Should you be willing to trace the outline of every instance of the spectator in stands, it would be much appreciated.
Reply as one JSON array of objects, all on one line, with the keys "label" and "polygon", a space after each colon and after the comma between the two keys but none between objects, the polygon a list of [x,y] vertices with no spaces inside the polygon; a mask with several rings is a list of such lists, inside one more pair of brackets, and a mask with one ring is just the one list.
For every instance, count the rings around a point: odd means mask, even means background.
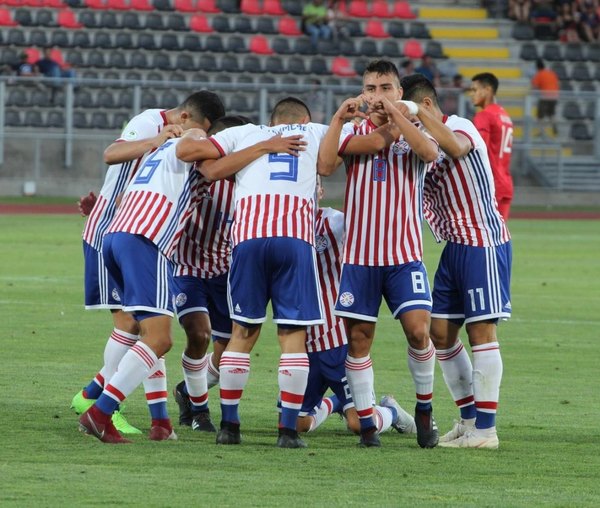
[{"label": "spectator in stands", "polygon": [[528,22],[531,8],[531,0],[509,0],[508,9],[508,14],[509,18],[519,22]]},{"label": "spectator in stands", "polygon": [[415,69],[415,72],[423,75],[428,78],[429,81],[433,83],[434,87],[440,87],[440,73],[433,59],[430,55],[426,54],[422,58],[420,66]]},{"label": "spectator in stands", "polygon": [[328,5],[328,24],[331,29],[333,39],[336,41],[340,39],[350,37],[350,33],[347,25],[348,17],[339,9],[339,0],[329,0]]},{"label": "spectator in stands", "polygon": [[554,121],[556,106],[559,97],[560,83],[557,74],[551,69],[547,69],[542,59],[536,59],[536,65],[537,71],[531,80],[531,84],[533,89],[539,90],[540,94],[537,110],[537,117],[542,123],[549,122],[553,132],[556,136],[557,130]]},{"label": "spectator in stands", "polygon": [[556,20],[557,14],[553,2],[548,0],[532,0],[531,12],[530,13],[531,21],[535,23],[551,23]]},{"label": "spectator in stands", "polygon": [[578,32],[578,13],[573,0],[559,0],[557,4],[557,14],[558,12],[557,20],[560,38],[564,42],[580,42],[580,38]]},{"label": "spectator in stands", "polygon": [[46,48],[43,53],[43,57],[41,58],[35,63],[40,73],[46,77],[61,78],[70,78],[75,77],[75,71],[70,68],[62,68],[60,64],[52,58],[52,48]]},{"label": "spectator in stands", "polygon": [[312,44],[316,49],[319,39],[331,40],[332,34],[332,30],[328,23],[328,9],[324,4],[324,0],[313,0],[303,8],[302,15],[302,24],[304,32],[310,36]]},{"label": "spectator in stands", "polygon": [[20,54],[20,61],[13,65],[13,69],[17,76],[25,77],[29,77],[38,76],[39,72],[35,64],[30,63],[28,60],[28,54],[24,52]]},{"label": "spectator in stands", "polygon": [[581,4],[580,8],[579,25],[580,37],[587,42],[594,42],[600,40],[600,17],[598,13],[598,7],[593,0],[584,0]]},{"label": "spectator in stands", "polygon": [[412,74],[415,73],[415,68],[414,63],[411,59],[407,59],[402,62],[400,66],[399,73],[399,74],[401,78]]},{"label": "spectator in stands", "polygon": [[[75,70],[70,68],[62,68],[58,62],[52,58],[52,48],[44,48],[43,55],[35,64],[39,71],[44,77],[55,78],[75,78]],[[62,87],[60,84],[53,84],[51,87],[51,101],[54,102],[57,89]]]}]

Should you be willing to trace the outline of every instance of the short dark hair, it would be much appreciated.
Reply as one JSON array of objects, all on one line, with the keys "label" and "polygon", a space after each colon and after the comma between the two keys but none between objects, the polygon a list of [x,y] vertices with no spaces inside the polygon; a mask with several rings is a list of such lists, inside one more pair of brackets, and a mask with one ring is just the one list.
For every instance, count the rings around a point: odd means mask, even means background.
[{"label": "short dark hair", "polygon": [[417,103],[421,103],[425,97],[429,97],[438,106],[438,95],[431,81],[425,76],[419,73],[415,73],[401,79],[400,83],[403,90],[403,99],[413,101]]},{"label": "short dark hair", "polygon": [[483,73],[479,73],[472,77],[472,81],[477,81],[481,83],[485,86],[491,86],[494,96],[496,94],[499,86],[499,82],[497,77],[493,74],[489,72],[485,72]]},{"label": "short dark hair", "polygon": [[541,58],[537,58],[539,59],[536,59],[536,68],[539,70],[541,70],[545,68],[545,66],[544,62]]},{"label": "short dark hair", "polygon": [[288,96],[277,102],[272,111],[271,118],[271,124],[274,125],[277,123],[295,123],[307,116],[311,119],[311,115],[310,110],[306,104],[300,99],[292,96]]},{"label": "short dark hair", "polygon": [[378,75],[385,75],[390,74],[394,76],[398,79],[398,82],[400,82],[400,75],[397,66],[392,62],[388,60],[382,59],[377,59],[379,60],[374,60],[368,63],[363,73],[363,75],[370,73],[374,73]]},{"label": "short dark hair", "polygon": [[222,101],[218,95],[210,91],[202,90],[203,91],[196,92],[189,96],[179,105],[177,109],[187,111],[191,116],[193,120],[201,124],[205,118],[211,123],[217,119],[225,115],[225,107]]},{"label": "short dark hair", "polygon": [[252,122],[249,118],[242,115],[227,115],[219,118],[210,124],[211,126],[207,133],[208,135],[212,135],[225,129],[232,127],[241,126]]}]

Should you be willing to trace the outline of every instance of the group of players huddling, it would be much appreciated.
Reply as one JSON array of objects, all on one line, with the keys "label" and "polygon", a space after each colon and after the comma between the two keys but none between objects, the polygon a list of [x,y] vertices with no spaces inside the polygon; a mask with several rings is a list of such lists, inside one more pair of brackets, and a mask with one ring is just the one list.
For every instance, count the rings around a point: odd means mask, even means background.
[{"label": "group of players huddling", "polygon": [[[82,431],[110,444],[130,442],[121,435],[141,432],[122,418],[121,403],[143,382],[151,417],[150,440],[177,439],[168,415],[164,355],[172,348],[171,320],[176,315],[188,339],[182,356],[183,380],[174,389],[181,424],[203,432],[216,432],[216,444],[241,444],[239,404],[250,373],[251,356],[270,302],[280,346],[277,445],[284,448],[306,447],[299,433],[315,430],[332,412],[344,415],[348,428],[360,436],[361,447],[380,447],[379,434],[392,427],[402,433],[415,434],[420,447],[498,448],[495,420],[503,367],[496,332],[498,320],[510,317],[511,241],[494,196],[494,183],[486,145],[471,121],[441,113],[435,89],[425,76],[414,74],[401,79],[393,62],[376,59],[364,71],[362,95],[345,100],[327,125],[312,123],[309,108],[294,96],[279,101],[272,111],[270,125],[254,125],[242,116],[227,116],[220,98],[210,91],[196,92],[172,110],[150,109],[134,117],[104,155],[109,168],[100,194],[83,197],[79,207],[88,217],[83,236],[85,267],[85,306],[89,309],[110,309],[114,327],[105,348],[103,368],[72,401]],[[370,356],[382,296],[406,335],[408,367],[414,381],[416,404],[413,418],[389,395],[375,402],[373,365]],[[440,438],[433,415],[432,398],[436,356],[461,416],[452,429]],[[344,165],[346,173],[345,212],[319,207],[321,180]],[[437,240],[445,242],[431,293],[422,255],[422,220],[424,216]],[[220,385],[221,421],[217,431],[208,410],[208,389]],[[463,324],[471,347],[472,360],[458,337]],[[213,353],[206,353],[212,336]]]}]

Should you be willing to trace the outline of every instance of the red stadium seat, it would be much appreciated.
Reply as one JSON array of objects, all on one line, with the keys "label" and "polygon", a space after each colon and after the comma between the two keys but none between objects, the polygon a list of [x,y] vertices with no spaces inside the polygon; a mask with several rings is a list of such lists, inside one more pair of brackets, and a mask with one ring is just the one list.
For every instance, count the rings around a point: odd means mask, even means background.
[{"label": "red stadium seat", "polygon": [[119,11],[120,10],[128,10],[130,9],[129,0],[106,0],[106,5],[107,9],[115,10]]},{"label": "red stadium seat", "polygon": [[150,0],[130,0],[130,7],[132,10],[139,11],[150,11],[154,10],[154,6],[152,4]]},{"label": "red stadium seat", "polygon": [[331,70],[333,74],[337,76],[348,77],[353,77],[357,75],[349,59],[345,57],[337,57],[332,60]]},{"label": "red stadium seat", "polygon": [[280,18],[278,26],[279,33],[283,35],[288,35],[292,36],[303,35],[297,24],[294,18],[288,16],[284,16]]},{"label": "red stadium seat", "polygon": [[283,16],[287,14],[281,5],[280,0],[264,0],[263,5],[263,13],[267,15],[279,16]]},{"label": "red stadium seat", "polygon": [[366,23],[365,30],[365,36],[375,38],[386,38],[390,37],[389,33],[386,30],[381,21],[372,19]]},{"label": "red stadium seat", "polygon": [[53,48],[51,51],[50,56],[53,60],[57,62],[60,66],[62,68],[68,67],[68,65],[65,61],[62,52],[59,48]]},{"label": "red stadium seat", "polygon": [[32,7],[39,7],[43,6],[43,0],[23,0],[21,4],[22,5]]},{"label": "red stadium seat", "polygon": [[27,62],[32,64],[36,62],[40,59],[41,55],[39,50],[35,48],[25,48],[23,52],[28,55],[27,56]]},{"label": "red stadium seat", "polygon": [[69,9],[63,9],[58,12],[57,19],[58,24],[64,28],[75,29],[79,28],[83,28],[84,25],[78,22],[74,12]]},{"label": "red stadium seat", "polygon": [[250,40],[249,47],[249,52],[257,54],[270,55],[274,53],[274,52],[270,46],[268,40],[265,36],[261,35],[256,35]]},{"label": "red stadium seat", "polygon": [[221,12],[220,8],[216,4],[216,0],[197,0],[197,7],[198,11],[206,13],[219,13]]},{"label": "red stadium seat", "polygon": [[371,13],[368,4],[366,0],[350,0],[350,4],[348,6],[348,15],[354,17],[370,17]]},{"label": "red stadium seat", "polygon": [[65,4],[63,0],[43,0],[42,3],[43,7],[54,8],[64,8]]},{"label": "red stadium seat", "polygon": [[0,26],[16,26],[19,24],[13,19],[12,14],[8,9],[0,8]]},{"label": "red stadium seat", "polygon": [[103,10],[108,8],[105,0],[86,0],[86,4],[88,8],[100,10]]},{"label": "red stadium seat", "polygon": [[204,33],[209,33],[213,32],[213,29],[207,20],[206,16],[198,14],[200,15],[195,15],[191,18],[190,23],[190,28],[192,31]]},{"label": "red stadium seat", "polygon": [[414,19],[418,17],[412,10],[409,3],[406,1],[397,1],[394,6],[393,12],[393,16],[398,18],[407,19]]},{"label": "red stadium seat", "polygon": [[262,15],[263,12],[260,0],[241,0],[240,9],[242,14],[255,15]]},{"label": "red stadium seat", "polygon": [[196,4],[196,0],[175,0],[174,5],[174,10],[181,12],[195,12],[198,10]]},{"label": "red stadium seat", "polygon": [[405,42],[403,49],[403,55],[408,58],[415,59],[419,59],[423,57],[424,53],[424,49],[422,45],[418,40],[414,39],[410,39]]},{"label": "red stadium seat", "polygon": [[393,16],[389,8],[387,0],[375,0],[372,5],[371,11],[372,17],[387,18]]}]

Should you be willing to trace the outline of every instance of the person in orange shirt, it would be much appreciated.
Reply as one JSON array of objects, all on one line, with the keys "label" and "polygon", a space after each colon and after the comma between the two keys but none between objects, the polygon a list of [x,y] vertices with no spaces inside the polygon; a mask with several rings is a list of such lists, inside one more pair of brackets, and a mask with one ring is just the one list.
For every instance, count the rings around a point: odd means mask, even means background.
[{"label": "person in orange shirt", "polygon": [[536,64],[537,72],[533,77],[531,82],[532,88],[540,91],[540,98],[538,103],[537,118],[542,122],[547,119],[550,125],[555,136],[557,131],[554,121],[556,106],[559,96],[560,85],[557,74],[551,69],[547,69],[542,59],[537,59]]}]

